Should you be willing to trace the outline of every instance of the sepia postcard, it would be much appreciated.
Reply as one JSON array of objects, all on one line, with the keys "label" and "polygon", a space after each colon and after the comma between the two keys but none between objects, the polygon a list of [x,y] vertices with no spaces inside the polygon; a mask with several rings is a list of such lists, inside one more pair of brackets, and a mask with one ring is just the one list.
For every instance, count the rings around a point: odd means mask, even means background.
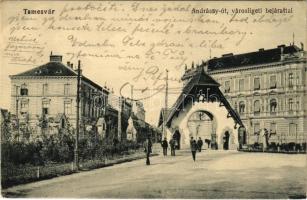
[{"label": "sepia postcard", "polygon": [[1,194],[3,198],[56,198],[139,199],[306,199],[307,183],[306,152],[307,130],[307,46],[306,34],[307,26],[306,1],[93,1],[5,0],[0,3],[1,24],[0,94],[1,156]]}]

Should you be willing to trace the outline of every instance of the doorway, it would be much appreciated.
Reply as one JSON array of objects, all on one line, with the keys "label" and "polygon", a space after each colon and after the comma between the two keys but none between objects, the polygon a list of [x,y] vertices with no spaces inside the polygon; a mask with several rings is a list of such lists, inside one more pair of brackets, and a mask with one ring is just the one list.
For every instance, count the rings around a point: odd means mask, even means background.
[{"label": "doorway", "polygon": [[227,130],[224,134],[223,141],[223,149],[225,150],[229,150],[229,143],[230,135],[228,131]]}]

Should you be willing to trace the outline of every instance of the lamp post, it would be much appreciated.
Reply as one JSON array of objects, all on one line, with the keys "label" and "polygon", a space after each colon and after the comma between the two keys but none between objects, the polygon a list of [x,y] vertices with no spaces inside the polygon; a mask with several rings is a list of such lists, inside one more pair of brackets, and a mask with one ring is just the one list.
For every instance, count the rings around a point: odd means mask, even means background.
[{"label": "lamp post", "polygon": [[163,114],[162,112],[163,116],[163,134],[165,138],[167,134],[166,131],[166,127],[167,119],[168,115],[167,117],[168,103],[168,72],[169,72],[166,68],[166,72],[165,87],[165,109]]},{"label": "lamp post", "polygon": [[19,107],[18,90],[19,86],[15,85],[16,89],[16,116],[17,130],[17,141],[19,141],[19,136],[20,132],[19,127],[19,117],[18,114],[19,113],[18,109],[19,111],[18,107]]},{"label": "lamp post", "polygon": [[76,169],[77,170],[79,170],[79,162],[78,151],[79,133],[79,121],[80,115],[79,117],[80,111],[80,85],[81,71],[80,66],[81,64],[79,59],[78,64],[78,72],[77,81],[77,91],[76,104],[77,102],[76,111],[76,129],[75,142],[74,157],[74,161]]},{"label": "lamp post", "polygon": [[121,141],[121,133],[122,135],[121,131],[122,127],[121,124],[122,120],[121,116],[122,112],[122,103],[123,99],[124,98],[120,97],[118,99],[119,104],[118,117],[118,136],[117,136],[119,141]]}]

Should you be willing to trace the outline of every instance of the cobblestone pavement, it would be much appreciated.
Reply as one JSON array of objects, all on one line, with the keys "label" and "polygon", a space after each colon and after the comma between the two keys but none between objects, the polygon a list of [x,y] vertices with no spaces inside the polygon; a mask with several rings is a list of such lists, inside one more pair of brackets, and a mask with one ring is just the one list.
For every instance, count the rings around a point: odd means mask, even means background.
[{"label": "cobblestone pavement", "polygon": [[306,196],[306,155],[271,154],[269,153],[246,153],[234,151],[215,151],[207,150],[197,154],[197,161],[193,162],[191,154],[188,150],[181,150],[176,152],[176,157],[166,156],[168,157],[158,156],[152,157],[150,166],[145,166],[145,159],[120,164],[113,166],[52,179],[13,187],[2,191],[3,195],[9,197],[46,197],[109,198],[301,198]]}]

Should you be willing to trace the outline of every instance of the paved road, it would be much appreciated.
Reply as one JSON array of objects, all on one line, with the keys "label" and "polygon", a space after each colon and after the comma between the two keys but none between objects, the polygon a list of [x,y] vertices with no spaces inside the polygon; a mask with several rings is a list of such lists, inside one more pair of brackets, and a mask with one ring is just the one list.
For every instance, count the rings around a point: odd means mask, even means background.
[{"label": "paved road", "polygon": [[151,158],[152,165],[146,167],[144,159],[109,167],[52,179],[13,187],[3,191],[6,196],[15,197],[57,197],[100,198],[278,198],[301,197],[306,194],[306,160],[305,155],[293,155],[258,153],[244,153],[233,151],[206,151],[197,154],[197,162],[193,162],[189,151],[181,150],[176,157],[166,157],[158,156]]}]

